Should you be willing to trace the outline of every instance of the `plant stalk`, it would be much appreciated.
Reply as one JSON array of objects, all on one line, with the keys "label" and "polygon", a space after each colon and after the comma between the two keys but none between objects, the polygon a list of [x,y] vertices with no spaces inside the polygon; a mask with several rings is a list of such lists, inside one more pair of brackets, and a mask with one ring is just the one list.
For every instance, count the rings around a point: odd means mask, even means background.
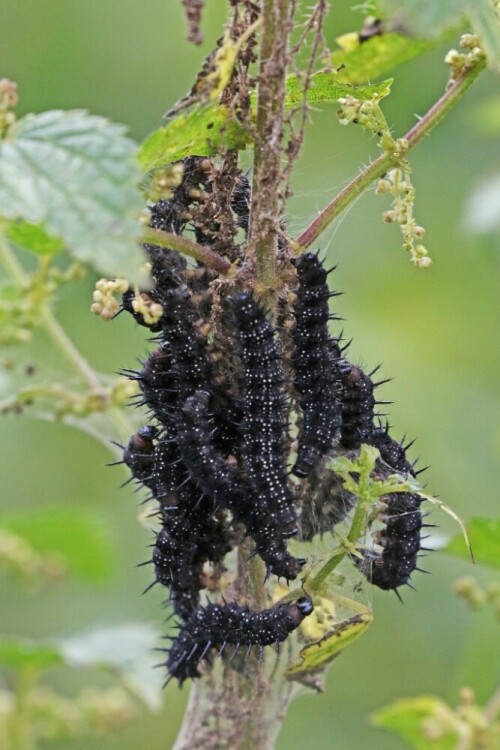
[{"label": "plant stalk", "polygon": [[[108,400],[108,395],[97,374],[76,347],[56,318],[48,304],[45,302],[40,305],[40,317],[43,328],[52,342],[70,364],[82,380],[89,388],[92,393],[106,401]],[[9,274],[21,287],[25,287],[28,282],[27,275],[17,260],[4,238],[0,235],[0,261]],[[122,438],[124,433],[129,435],[132,431],[122,410],[113,407],[108,409],[109,418],[116,428],[118,437]]]},{"label": "plant stalk", "polygon": [[248,257],[257,279],[270,297],[274,296],[277,278],[277,244],[279,229],[282,142],[284,131],[284,116],[285,84],[288,59],[288,40],[291,28],[292,5],[290,0],[262,0],[262,31],[261,36],[255,129],[255,141],[252,194],[248,238]]},{"label": "plant stalk", "polygon": [[[399,165],[400,157],[392,152],[384,152],[347,184],[317,216],[294,242],[295,252],[300,252],[311,246],[328,226],[336,219],[376,180],[382,177],[391,167]],[[456,105],[486,66],[486,60],[480,60],[474,65],[465,69],[463,74],[452,80],[444,94],[439,99],[417,123],[406,134],[403,139],[407,144],[407,152],[413,148],[436,127],[439,123]]]},{"label": "plant stalk", "polygon": [[144,241],[179,252],[194,258],[222,275],[227,275],[231,268],[231,263],[208,247],[199,244],[179,235],[148,227],[144,229],[143,238]]}]

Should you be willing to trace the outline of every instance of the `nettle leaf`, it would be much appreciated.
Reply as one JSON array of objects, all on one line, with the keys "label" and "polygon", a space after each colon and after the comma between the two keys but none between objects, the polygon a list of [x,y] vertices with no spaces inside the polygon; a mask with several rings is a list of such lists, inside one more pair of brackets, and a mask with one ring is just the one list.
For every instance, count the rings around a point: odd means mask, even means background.
[{"label": "nettle leaf", "polygon": [[[385,74],[390,70],[403,64],[434,47],[438,41],[413,38],[393,33],[388,33],[381,36],[375,36],[351,49],[341,49],[332,53],[332,64],[338,69],[337,78],[338,82],[347,83],[358,85],[377,78]],[[342,44],[342,37],[336,41]]]},{"label": "nettle leaf", "polygon": [[158,661],[158,656],[153,653],[152,646],[160,636],[151,626],[143,624],[128,624],[119,626],[97,629],[71,638],[58,640],[58,645],[68,665],[76,667],[98,666],[110,669],[118,674],[130,690],[136,694],[152,710],[159,710],[161,706],[161,692],[164,678],[160,671],[153,668]]},{"label": "nettle leaf", "polygon": [[[320,72],[312,75],[311,84],[306,97],[308,103],[324,103],[333,102],[343,97],[352,96],[361,100],[371,100],[375,95],[383,99],[389,94],[393,79],[389,79],[377,84],[358,86],[354,87],[348,83],[341,81],[337,72]],[[286,83],[286,98],[285,103],[288,108],[302,103],[303,93],[303,82],[296,76],[290,76]]]},{"label": "nettle leaf", "polygon": [[113,573],[113,548],[112,539],[104,523],[93,514],[78,508],[60,508],[55,507],[29,511],[29,513],[7,514],[2,518],[2,526],[27,541],[34,550],[41,553],[55,553],[60,555],[69,571],[87,580],[103,580]]},{"label": "nettle leaf", "polygon": [[91,264],[105,274],[135,278],[142,257],[137,244],[140,234],[140,225],[137,219],[142,207],[142,200],[137,187],[139,176],[135,161],[136,145],[124,135],[125,128],[100,117],[76,111],[51,111],[22,118],[9,129],[6,140],[0,142],[0,211],[3,217],[10,220],[20,219],[33,224],[43,224],[47,233],[62,240],[69,251],[80,261]]},{"label": "nettle leaf", "polygon": [[50,235],[42,224],[34,224],[23,221],[16,221],[8,224],[5,234],[8,240],[19,248],[27,250],[37,255],[53,255],[61,251],[65,248],[65,242],[61,239]]},{"label": "nettle leaf", "polygon": [[[145,172],[191,155],[210,156],[220,154],[223,149],[244,150],[251,142],[251,134],[233,116],[227,106],[213,103],[201,106],[197,106],[189,113],[179,115],[163,127],[150,134],[145,140],[140,148],[138,157],[140,165]],[[313,76],[312,85],[307,94],[307,101],[311,103],[332,102],[347,95],[351,95],[363,100],[373,98],[374,94],[382,98],[389,94],[392,79],[373,85],[354,87],[339,82],[336,73],[318,73]],[[285,106],[294,107],[302,101],[303,83],[295,76],[290,76],[287,80],[287,91]]]},{"label": "nettle leaf", "polygon": [[[500,568],[500,520],[477,517],[469,519],[468,525],[468,530],[475,561],[482,564],[494,567]],[[444,547],[444,551],[464,558],[469,558],[469,554],[465,543],[461,535],[451,540],[448,545]]]},{"label": "nettle leaf", "polygon": [[[372,723],[377,727],[393,731],[405,740],[414,750],[455,750],[459,738],[458,733],[453,730],[453,712],[443,701],[436,697],[430,696],[421,696],[416,698],[403,699],[379,710],[372,715]],[[426,722],[437,721],[441,731],[439,735],[430,739],[426,730]],[[450,717],[448,732],[444,725],[446,716]]]},{"label": "nettle leaf", "polygon": [[21,639],[4,637],[0,639],[0,662],[3,666],[15,669],[32,668],[42,670],[50,667],[57,666],[64,663],[64,658],[58,647],[49,643],[39,643],[26,639]]},{"label": "nettle leaf", "polygon": [[146,138],[139,150],[139,162],[144,171],[182,159],[189,155],[212,156],[219,154],[225,148],[233,150],[243,150],[250,142],[250,134],[233,118],[229,109],[225,106],[212,103],[207,105],[197,106],[189,113],[179,115],[165,126],[155,131]]}]

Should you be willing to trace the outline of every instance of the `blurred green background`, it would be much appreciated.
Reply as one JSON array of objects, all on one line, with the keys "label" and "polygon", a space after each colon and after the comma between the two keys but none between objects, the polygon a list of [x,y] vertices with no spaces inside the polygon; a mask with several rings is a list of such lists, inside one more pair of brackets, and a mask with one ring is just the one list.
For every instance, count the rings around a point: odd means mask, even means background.
[{"label": "blurred green background", "polygon": [[[413,453],[432,465],[426,475],[427,486],[464,517],[497,515],[500,441],[498,317],[499,240],[467,236],[463,226],[465,200],[481,177],[500,169],[499,140],[482,132],[474,110],[498,92],[498,79],[486,72],[446,121],[411,156],[417,193],[416,218],[427,229],[426,244],[435,264],[426,272],[415,269],[400,248],[399,229],[383,224],[380,214],[390,206],[371,190],[354,205],[346,217],[322,237],[319,246],[338,266],[334,283],[346,293],[337,302],[347,338],[354,337],[350,357],[368,366],[383,362],[383,375],[395,377],[384,393],[396,402],[389,408],[395,435],[418,436]],[[227,4],[222,0],[208,1],[203,25],[206,41],[200,49],[186,43],[181,3],[176,0],[25,0],[4,2],[0,6],[0,75],[18,81],[21,113],[57,108],[84,108],[127,125],[136,141],[161,124],[162,113],[188,89],[203,58],[221,32]],[[459,686],[474,687],[480,700],[487,699],[499,679],[498,625],[490,611],[472,615],[451,590],[455,576],[474,573],[485,580],[491,573],[437,552],[425,561],[432,576],[415,576],[416,592],[404,592],[404,607],[391,595],[370,589],[376,620],[370,632],[330,668],[325,695],[304,695],[293,705],[278,744],[279,750],[373,747],[396,750],[404,743],[369,727],[367,714],[398,697],[434,692],[454,703]],[[18,588],[8,576],[0,577],[1,632],[36,637],[73,634],[87,626],[135,621],[162,624],[161,591],[139,596],[150,580],[150,571],[134,566],[144,558],[149,533],[137,523],[137,497],[130,488],[118,489],[126,472],[105,467],[110,457],[103,446],[71,428],[18,416],[0,421],[2,508],[7,511],[57,505],[84,507],[108,524],[114,567],[113,576],[97,587],[76,581],[31,592]],[[293,236],[377,151],[375,143],[357,128],[337,125],[334,105],[311,113],[303,153],[294,173],[294,195],[288,206],[288,226]],[[111,373],[130,365],[148,349],[144,332],[122,317],[108,327],[88,313],[94,278],[63,289],[57,312],[85,356],[101,372]],[[441,93],[448,75],[442,60],[448,44],[401,69],[384,109],[397,134],[403,134]],[[165,692],[163,713],[143,716],[118,734],[58,744],[62,750],[118,748],[167,750],[176,736],[188,690],[171,685]],[[326,33],[331,47],[337,35],[361,26],[361,18],[346,2],[334,4]],[[49,682],[63,693],[107,678],[60,669],[50,673]],[[457,533],[447,517],[435,511],[431,514],[441,533]]]}]

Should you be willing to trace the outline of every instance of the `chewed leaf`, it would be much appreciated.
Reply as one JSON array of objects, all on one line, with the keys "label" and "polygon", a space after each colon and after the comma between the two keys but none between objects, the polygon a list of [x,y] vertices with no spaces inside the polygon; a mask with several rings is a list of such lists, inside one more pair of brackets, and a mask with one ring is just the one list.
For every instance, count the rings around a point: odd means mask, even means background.
[{"label": "chewed leaf", "polygon": [[105,274],[135,278],[141,261],[139,246],[140,225],[137,220],[142,207],[142,200],[136,185],[139,175],[135,161],[136,145],[124,135],[124,127],[81,111],[49,111],[36,115],[28,115],[15,123],[10,129],[5,140],[0,143],[0,211],[3,217],[10,220],[20,219],[33,224],[43,224],[47,233],[62,240],[70,253],[82,262],[89,263]]},{"label": "chewed leaf", "polygon": [[[197,105],[188,113],[181,113],[166,125],[150,134],[145,140],[139,150],[139,162],[144,172],[184,158],[189,155],[212,156],[220,153],[223,148],[234,150],[244,150],[251,142],[251,133],[234,118],[228,107],[211,102],[203,105]],[[339,82],[335,73],[317,73],[313,78],[311,89],[307,93],[307,101],[313,103],[332,102],[343,96],[350,95],[363,100],[373,98],[376,94],[380,99],[389,94],[392,79],[373,85],[355,87]],[[285,106],[293,107],[302,101],[303,83],[295,76],[290,76],[287,80],[287,91]],[[252,96],[252,105],[255,106],[255,96]]]},{"label": "chewed leaf", "polygon": [[[393,79],[388,79],[378,84],[358,86],[353,86],[347,81],[342,80],[341,74],[334,72],[318,72],[312,76],[311,83],[306,96],[307,102],[312,103],[333,102],[343,97],[350,96],[360,100],[371,100],[376,96],[380,99],[385,97],[389,94]],[[303,95],[303,83],[296,75],[287,77],[285,106],[291,107],[301,103]]]},{"label": "chewed leaf", "polygon": [[[470,519],[468,523],[468,531],[476,562],[498,568],[500,568],[500,520],[476,517]],[[449,542],[443,551],[462,557],[468,557],[470,554],[470,547],[465,545],[461,536],[457,536]]]},{"label": "chewed leaf", "polygon": [[189,155],[212,156],[220,153],[223,147],[233,150],[243,150],[250,141],[250,135],[232,116],[228,107],[211,103],[203,106],[197,106],[188,113],[179,115],[165,126],[151,133],[145,140],[139,150],[139,162],[144,171],[182,159]]},{"label": "chewed leaf", "polygon": [[[388,33],[381,36],[375,36],[364,42],[348,49],[341,49],[333,52],[332,57],[333,66],[338,69],[337,80],[340,83],[357,85],[365,83],[386,74],[387,72],[412,59],[435,46],[436,42],[425,39],[417,39],[393,33]],[[337,42],[342,43],[342,37]]]},{"label": "chewed leaf", "polygon": [[303,647],[299,653],[300,661],[290,667],[287,671],[287,677],[294,679],[323,669],[345,649],[366,631],[373,621],[373,614],[367,610],[363,613],[357,614],[337,624],[319,640]]}]

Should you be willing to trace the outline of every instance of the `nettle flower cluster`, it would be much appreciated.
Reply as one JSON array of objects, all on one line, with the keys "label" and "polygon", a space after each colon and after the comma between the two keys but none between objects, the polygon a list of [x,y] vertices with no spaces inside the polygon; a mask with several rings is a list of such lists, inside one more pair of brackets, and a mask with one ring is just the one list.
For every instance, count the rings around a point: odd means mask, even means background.
[{"label": "nettle flower cluster", "polygon": [[[307,560],[293,555],[288,548],[290,536],[305,542],[336,527],[357,503],[327,462],[332,456],[356,454],[364,443],[380,451],[374,472],[382,479],[392,474],[416,476],[405,450],[376,419],[373,375],[350,363],[339,338],[330,334],[329,300],[337,294],[328,287],[328,273],[317,255],[308,253],[291,259],[284,245],[278,251],[284,285],[273,320],[242,273],[225,280],[199,262],[193,269],[179,253],[148,244],[144,246],[151,268],[151,286],[146,290],[127,289],[121,306],[155,334],[155,346],[139,370],[126,370],[127,376],[138,382],[141,392],[139,403],[149,411],[150,422],[131,437],[122,457],[137,482],[145,486],[157,503],[161,527],[156,536],[152,557],[155,581],[169,590],[169,602],[181,625],[165,659],[168,676],[182,681],[200,676],[200,664],[226,649],[233,657],[238,648],[280,644],[313,610],[313,599],[305,592],[298,598],[289,596],[274,606],[260,611],[251,610],[225,579],[225,557],[236,547],[251,540],[251,556],[259,556],[266,568],[265,582],[271,577],[293,581],[299,576]],[[190,157],[182,161],[182,176],[167,198],[158,200],[150,209],[149,226],[178,234],[194,229],[198,243],[213,246],[237,268],[244,265],[244,242],[237,244],[237,231],[248,229],[250,185],[236,167],[230,179],[209,159]],[[351,559],[371,583],[387,591],[409,583],[421,545],[422,518],[419,494],[399,492],[387,495],[377,507],[377,518],[383,522],[371,549],[359,544]],[[206,590],[219,602],[200,605],[200,591]],[[154,321],[143,313],[153,305],[158,314]],[[222,580],[225,594],[236,598],[229,604],[220,594]]]}]

